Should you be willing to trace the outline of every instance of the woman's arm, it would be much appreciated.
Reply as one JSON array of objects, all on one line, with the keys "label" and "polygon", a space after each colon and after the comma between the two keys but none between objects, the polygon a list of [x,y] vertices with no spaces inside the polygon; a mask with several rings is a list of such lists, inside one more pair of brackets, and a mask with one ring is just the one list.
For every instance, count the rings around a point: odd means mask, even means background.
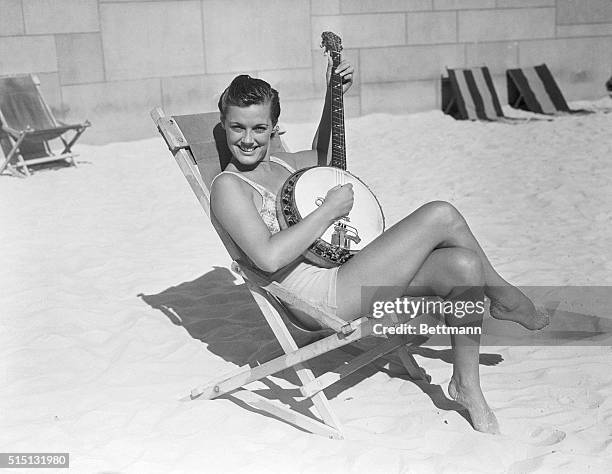
[{"label": "woman's arm", "polygon": [[[331,149],[330,145],[331,139],[331,90],[327,86],[324,105],[321,118],[312,143],[312,150],[317,151],[318,165],[329,165],[331,158]],[[343,83],[343,95],[351,88],[353,81],[354,66],[348,60],[342,60],[335,71],[342,77]],[[327,55],[328,61],[326,76],[326,82],[328,86],[330,82],[331,78],[333,63],[331,55]]]},{"label": "woman's arm", "polygon": [[[315,134],[313,140],[311,149],[297,152],[289,153],[285,156],[279,155],[282,158],[295,164],[296,169],[300,169],[316,165],[328,165],[331,160],[331,99],[330,90],[328,86],[321,118]],[[354,67],[348,60],[342,60],[337,69],[338,73],[343,77],[343,93],[347,92],[353,84]],[[328,56],[328,63],[326,75],[328,85],[330,80],[333,64],[330,56]]]},{"label": "woman's arm", "polygon": [[353,204],[353,193],[351,184],[333,187],[327,194],[324,203],[296,225],[272,235],[263,221],[251,197],[247,184],[236,177],[229,175],[222,175],[214,181],[211,191],[211,204],[214,215],[236,243],[247,255],[257,267],[266,272],[274,272],[295,260],[339,217],[348,214]]}]

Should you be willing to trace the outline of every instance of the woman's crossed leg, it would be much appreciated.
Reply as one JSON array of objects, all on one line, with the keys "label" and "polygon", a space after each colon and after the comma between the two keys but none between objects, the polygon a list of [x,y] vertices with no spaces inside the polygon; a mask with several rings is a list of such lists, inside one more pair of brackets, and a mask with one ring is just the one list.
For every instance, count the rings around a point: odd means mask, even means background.
[{"label": "woman's crossed leg", "polygon": [[[432,202],[423,206],[388,230],[341,267],[338,274],[337,291],[338,315],[344,319],[351,320],[362,314],[364,302],[370,309],[375,301],[363,301],[362,288],[367,287],[382,288],[371,298],[378,298],[382,295],[389,300],[404,296],[438,296],[446,300],[483,301],[484,294],[490,297],[492,308],[498,308],[495,317],[512,320],[530,328],[543,327],[547,322],[541,320],[532,303],[524,294],[504,280],[493,268],[463,218],[452,205],[442,202]],[[499,433],[498,423],[481,392],[479,374],[479,336],[472,334],[456,334],[451,336],[453,351],[453,374],[448,389],[450,395],[468,409],[475,429],[490,433]],[[482,314],[473,314],[467,319],[448,314],[445,321],[448,326],[482,327]]]}]

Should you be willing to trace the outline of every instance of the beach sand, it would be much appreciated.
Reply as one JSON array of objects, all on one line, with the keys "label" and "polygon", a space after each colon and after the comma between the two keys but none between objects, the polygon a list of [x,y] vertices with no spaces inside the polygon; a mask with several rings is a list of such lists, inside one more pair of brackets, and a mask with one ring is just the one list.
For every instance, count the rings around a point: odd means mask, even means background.
[{"label": "beach sand", "polygon": [[[447,347],[419,348],[416,357],[432,378],[431,384],[413,382],[382,363],[364,368],[326,391],[345,429],[346,439],[338,441],[312,435],[230,399],[179,402],[193,387],[244,364],[267,360],[281,351],[243,284],[229,270],[230,259],[160,137],[136,142],[79,147],[78,167],[40,170],[27,180],[1,177],[0,286],[0,450],[4,452],[70,452],[71,473],[257,472],[302,473],[497,472],[609,472],[612,462],[612,353],[610,337],[544,345],[482,347],[481,372],[483,391],[501,423],[501,436],[477,433],[445,393],[452,372]],[[514,125],[458,121],[435,111],[404,116],[374,115],[347,120],[348,169],[368,183],[381,202],[389,226],[429,200],[448,200],[462,211],[497,269],[515,285],[571,286],[558,294],[565,323],[586,314],[603,328],[612,318],[605,292],[574,287],[612,285],[612,113],[571,116]],[[296,379],[288,373],[252,385],[265,396],[292,402]],[[308,147],[316,124],[287,124],[285,139],[293,151]],[[314,362],[315,370],[333,367],[350,356],[344,351]],[[610,98],[585,105],[610,108]]]}]

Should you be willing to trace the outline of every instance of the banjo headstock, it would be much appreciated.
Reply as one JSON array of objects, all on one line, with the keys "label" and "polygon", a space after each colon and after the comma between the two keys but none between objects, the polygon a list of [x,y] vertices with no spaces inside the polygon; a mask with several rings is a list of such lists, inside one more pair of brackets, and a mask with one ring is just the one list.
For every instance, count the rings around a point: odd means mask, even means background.
[{"label": "banjo headstock", "polygon": [[340,37],[334,33],[329,31],[321,33],[322,42],[321,43],[321,47],[326,49],[324,50],[330,54],[335,53],[339,54],[342,50],[342,41]]}]

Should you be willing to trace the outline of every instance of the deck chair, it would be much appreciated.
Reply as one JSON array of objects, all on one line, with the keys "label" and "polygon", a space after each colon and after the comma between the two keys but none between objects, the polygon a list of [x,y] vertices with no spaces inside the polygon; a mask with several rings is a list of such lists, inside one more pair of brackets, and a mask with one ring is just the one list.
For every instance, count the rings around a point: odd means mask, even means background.
[{"label": "deck chair", "polygon": [[[232,373],[207,382],[193,389],[185,401],[198,398],[213,399],[229,393],[255,408],[265,411],[291,424],[310,432],[338,439],[343,437],[341,425],[323,392],[329,386],[368,364],[394,351],[408,374],[413,379],[427,379],[427,375],[418,365],[408,347],[424,341],[422,335],[410,340],[403,336],[385,338],[374,348],[361,352],[348,363],[335,370],[316,377],[306,365],[307,361],[373,334],[374,324],[381,323],[390,326],[410,322],[394,314],[374,320],[365,316],[349,323],[305,301],[276,282],[268,280],[267,275],[253,266],[227,233],[212,219],[213,224],[227,250],[233,259],[232,270],[242,277],[285,354],[255,367],[245,366]],[[229,162],[231,155],[226,143],[224,131],[220,125],[218,113],[188,115],[166,116],[161,108],[156,108],[150,114],[200,203],[210,218],[210,185],[212,180]],[[276,403],[244,387],[251,383],[289,368],[294,369],[301,383],[301,394],[312,401],[310,417],[285,405]],[[287,302],[316,319],[325,330],[305,346],[299,347],[292,333],[292,317],[283,302]],[[279,137],[274,137],[272,150],[284,150],[284,145]]]},{"label": "deck chair", "polygon": [[572,110],[567,103],[551,72],[545,63],[531,67],[508,69],[506,74],[509,105],[515,108],[529,111],[540,114],[554,115],[565,114],[584,114],[593,112],[582,109]]},{"label": "deck chair", "polygon": [[489,71],[487,66],[467,69],[447,69],[448,77],[441,77],[442,98],[442,109],[444,113],[450,115],[459,120],[475,120],[496,121],[505,118]]},{"label": "deck chair", "polygon": [[[76,154],[70,149],[89,125],[88,121],[79,124],[69,125],[58,122],[40,92],[40,82],[34,74],[5,77],[0,77],[0,145],[4,153],[4,159],[0,164],[0,175],[6,168],[15,176],[31,175],[28,166],[60,160],[66,160],[74,166]],[[61,140],[63,149],[59,154],[51,150],[50,141],[55,139]],[[67,136],[72,132],[72,138]]]}]

